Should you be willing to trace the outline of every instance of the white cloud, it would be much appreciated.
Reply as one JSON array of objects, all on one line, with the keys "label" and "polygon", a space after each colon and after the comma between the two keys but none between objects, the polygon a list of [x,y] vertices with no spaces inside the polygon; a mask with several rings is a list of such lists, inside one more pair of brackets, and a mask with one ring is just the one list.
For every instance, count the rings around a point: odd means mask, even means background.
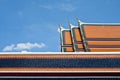
[{"label": "white cloud", "polygon": [[29,43],[21,43],[9,45],[4,48],[3,51],[25,51],[30,50],[34,48],[41,48],[45,47],[45,44],[43,43],[39,44],[37,43],[33,43],[27,42]]},{"label": "white cloud", "polygon": [[53,9],[60,10],[70,12],[76,10],[76,6],[72,5],[74,4],[66,3],[60,3],[62,4],[50,5],[41,5],[38,7],[50,10],[55,10]]},{"label": "white cloud", "polygon": [[41,5],[38,7],[48,9],[50,10],[54,8],[52,5]]},{"label": "white cloud", "polygon": [[72,4],[60,4],[58,7],[58,9],[62,9],[61,10],[70,12],[76,10],[76,7]]},{"label": "white cloud", "polygon": [[7,46],[2,50],[5,51],[12,51],[15,46],[14,44]]}]

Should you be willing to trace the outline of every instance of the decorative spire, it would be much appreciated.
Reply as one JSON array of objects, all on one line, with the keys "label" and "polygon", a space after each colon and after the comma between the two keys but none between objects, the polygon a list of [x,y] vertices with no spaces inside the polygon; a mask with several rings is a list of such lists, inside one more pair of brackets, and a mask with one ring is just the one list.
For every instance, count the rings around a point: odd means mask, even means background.
[{"label": "decorative spire", "polygon": [[59,25],[58,32],[61,33],[62,29],[62,27],[60,23]]},{"label": "decorative spire", "polygon": [[60,32],[67,29],[63,28],[61,24],[60,23],[59,26],[58,31]]},{"label": "decorative spire", "polygon": [[85,22],[80,21],[78,17],[77,19],[76,17],[77,21],[80,25],[84,23]]},{"label": "decorative spire", "polygon": [[63,45],[62,38],[62,32],[61,34],[62,30],[62,27],[60,23],[59,25],[58,31],[60,34],[60,41],[61,51],[62,53],[62,43]]},{"label": "decorative spire", "polygon": [[62,28],[61,24],[58,24],[59,27],[58,30],[60,33]]},{"label": "decorative spire", "polygon": [[72,25],[69,20],[68,23],[71,30],[72,27]]}]

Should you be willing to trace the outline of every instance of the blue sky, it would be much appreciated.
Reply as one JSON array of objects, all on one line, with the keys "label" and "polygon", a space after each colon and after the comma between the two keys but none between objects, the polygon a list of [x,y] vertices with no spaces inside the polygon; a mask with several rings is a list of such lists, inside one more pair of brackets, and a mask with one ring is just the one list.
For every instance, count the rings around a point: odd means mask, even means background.
[{"label": "blue sky", "polygon": [[60,50],[60,38],[58,30],[57,32],[58,26],[58,24],[62,24],[64,28],[69,28],[68,25],[68,21],[70,21],[73,25],[77,25],[76,17],[78,17],[81,21],[85,22],[94,23],[120,23],[120,0],[0,0],[0,52],[19,52],[23,51],[38,52],[59,52]]}]

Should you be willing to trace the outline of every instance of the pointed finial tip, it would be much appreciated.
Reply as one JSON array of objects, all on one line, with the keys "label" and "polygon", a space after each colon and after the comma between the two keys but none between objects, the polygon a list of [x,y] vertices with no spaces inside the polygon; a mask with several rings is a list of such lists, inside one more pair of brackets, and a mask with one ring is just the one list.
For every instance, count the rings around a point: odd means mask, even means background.
[{"label": "pointed finial tip", "polygon": [[60,28],[61,25],[62,24],[58,24]]},{"label": "pointed finial tip", "polygon": [[58,24],[59,28],[58,28],[61,32],[62,28],[62,25],[60,24]]},{"label": "pointed finial tip", "polygon": [[59,30],[61,31],[66,29],[60,24],[59,25]]},{"label": "pointed finial tip", "polygon": [[78,19],[80,18],[76,17],[77,20],[80,20]]},{"label": "pointed finial tip", "polygon": [[82,22],[78,17],[76,18],[78,22]]},{"label": "pointed finial tip", "polygon": [[68,22],[69,26],[71,24],[69,19]]},{"label": "pointed finial tip", "polygon": [[72,23],[71,25],[70,20],[68,20],[68,24],[70,28],[72,27]]},{"label": "pointed finial tip", "polygon": [[70,23],[70,20],[68,20],[68,23]]},{"label": "pointed finial tip", "polygon": [[72,28],[72,24],[70,23],[69,22],[69,27]]},{"label": "pointed finial tip", "polygon": [[78,17],[76,18],[78,22],[79,21],[80,21]]}]

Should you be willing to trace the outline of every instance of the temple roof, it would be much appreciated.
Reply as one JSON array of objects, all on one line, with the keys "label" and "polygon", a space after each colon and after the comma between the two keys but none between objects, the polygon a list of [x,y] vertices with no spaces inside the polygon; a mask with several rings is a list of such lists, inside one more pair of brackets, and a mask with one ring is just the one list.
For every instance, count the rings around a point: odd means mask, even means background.
[{"label": "temple roof", "polygon": [[120,50],[120,24],[116,23],[88,23],[80,22],[82,21],[78,20],[78,27],[71,25],[73,24],[68,25],[70,26],[70,29],[64,29],[60,31],[61,37],[61,51],[64,52],[119,52]]},{"label": "temple roof", "polygon": [[60,51],[60,53],[52,53],[54,52],[48,53],[44,53],[40,52],[42,53],[26,53],[28,54],[24,53],[25,54],[17,53],[10,53],[12,54],[2,53],[0,55],[0,73],[4,72],[5,73],[11,73],[16,72],[18,73],[25,72],[23,73],[27,72],[32,73],[30,72],[47,73],[52,73],[57,72],[61,73],[72,72],[80,72],[78,73],[87,72],[108,72],[112,71],[116,72],[120,72],[120,62],[119,64],[120,58],[119,53],[115,52],[111,53],[94,53],[94,51],[92,55],[89,51],[88,53],[84,53],[84,52],[80,54],[76,52],[68,53],[62,53],[62,55]]}]

